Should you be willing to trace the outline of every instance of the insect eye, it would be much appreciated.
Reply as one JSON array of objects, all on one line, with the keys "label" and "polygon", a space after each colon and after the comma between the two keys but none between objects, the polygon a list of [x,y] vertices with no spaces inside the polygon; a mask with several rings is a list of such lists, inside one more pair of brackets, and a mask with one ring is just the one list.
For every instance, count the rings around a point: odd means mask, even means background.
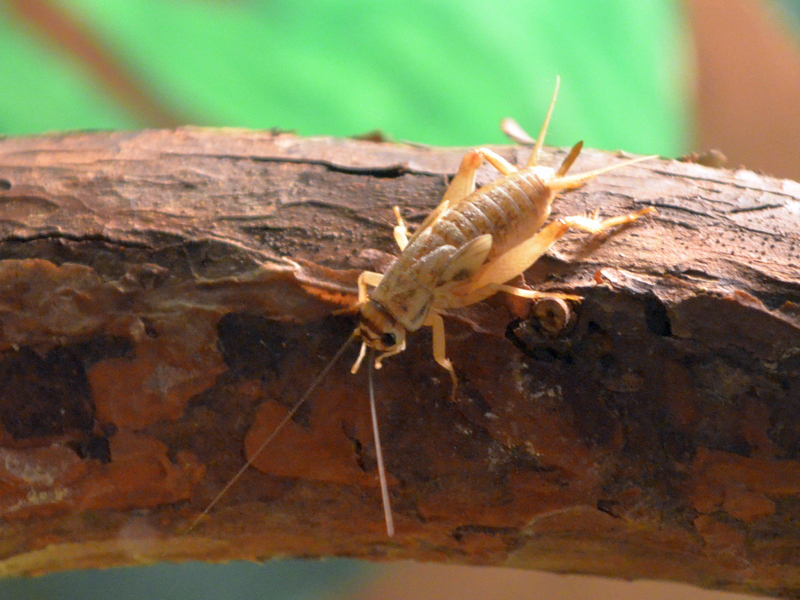
[{"label": "insect eye", "polygon": [[396,341],[395,334],[391,333],[383,333],[381,336],[381,342],[384,347],[391,347],[395,345]]}]

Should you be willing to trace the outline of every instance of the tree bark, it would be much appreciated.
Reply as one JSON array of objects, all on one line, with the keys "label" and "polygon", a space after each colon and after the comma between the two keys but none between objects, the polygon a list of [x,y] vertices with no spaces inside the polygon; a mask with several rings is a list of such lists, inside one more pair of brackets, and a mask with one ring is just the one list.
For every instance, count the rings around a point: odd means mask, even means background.
[{"label": "tree bark", "polygon": [[[417,225],[439,201],[465,150],[240,131],[184,129],[135,133],[81,133],[0,140],[0,455],[1,573],[14,574],[170,560],[266,559],[275,556],[345,556],[384,560],[407,558],[685,581],[714,588],[800,596],[800,209],[800,184],[677,161],[653,160],[602,176],[556,199],[555,217],[594,211],[609,217],[652,206],[659,212],[604,236],[569,234],[525,274],[529,286],[583,296],[569,307],[569,324],[525,302],[498,296],[446,316],[447,350],[461,382],[452,401],[448,374],[432,360],[430,331],[411,333],[407,351],[386,361],[374,380],[398,535],[389,539],[384,529],[369,416],[366,375],[348,373],[358,348],[350,348],[295,417],[201,523],[187,535],[186,528],[284,415],[356,327],[356,278],[363,269],[383,271],[397,252],[391,234],[393,204]],[[621,161],[619,156],[585,150],[575,172]],[[523,164],[528,148],[497,148],[512,163]],[[498,177],[487,167],[479,172],[479,185]],[[546,164],[557,164],[565,152],[554,149]]]}]

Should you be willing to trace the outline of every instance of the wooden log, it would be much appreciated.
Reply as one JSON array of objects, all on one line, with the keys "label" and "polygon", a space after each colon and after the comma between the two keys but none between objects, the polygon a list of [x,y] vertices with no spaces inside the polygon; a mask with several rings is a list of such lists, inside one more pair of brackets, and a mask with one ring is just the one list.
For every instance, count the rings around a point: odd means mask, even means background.
[{"label": "wooden log", "polygon": [[[3,139],[0,148],[0,573],[19,574],[165,560],[265,559],[276,556],[335,556],[442,561],[684,581],[715,588],[792,595],[800,594],[800,200],[800,184],[677,161],[654,160],[605,175],[555,201],[556,217],[594,211],[610,217],[651,206],[659,212],[602,238],[570,233],[526,274],[528,285],[582,295],[566,325],[548,310],[500,296],[446,316],[448,352],[461,381],[453,402],[447,375],[432,359],[430,332],[413,333],[407,351],[386,361],[375,382],[398,535],[388,539],[383,525],[364,375],[348,373],[357,349],[347,353],[295,418],[196,529],[185,530],[287,410],[355,328],[355,280],[361,269],[384,270],[396,253],[391,234],[393,204],[417,225],[438,202],[464,150],[242,131],[183,129],[134,133],[84,133]],[[621,161],[621,156],[585,150],[573,172]],[[528,148],[497,148],[513,163],[524,163]],[[479,172],[479,184],[497,176],[487,167]],[[558,164],[564,151],[552,150],[547,159]]]}]

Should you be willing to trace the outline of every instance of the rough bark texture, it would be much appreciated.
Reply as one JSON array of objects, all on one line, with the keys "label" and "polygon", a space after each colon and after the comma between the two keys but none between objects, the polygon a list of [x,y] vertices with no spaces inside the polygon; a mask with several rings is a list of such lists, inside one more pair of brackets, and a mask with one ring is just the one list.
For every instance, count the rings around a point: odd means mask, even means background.
[{"label": "rough bark texture", "polygon": [[[361,269],[383,270],[394,253],[391,206],[398,203],[413,225],[437,204],[464,150],[327,139],[303,139],[284,134],[184,129],[176,131],[77,134],[0,140],[0,571],[10,574],[166,560],[264,559],[275,556],[350,556],[384,560],[408,558],[677,580],[713,587],[798,596],[800,581],[800,184],[690,164],[655,160],[603,176],[557,199],[553,211],[562,216],[598,209],[607,217],[654,205],[659,213],[601,239],[571,233],[526,274],[530,285],[580,294],[572,324],[555,334],[526,304],[499,297],[447,316],[448,351],[462,383],[453,402],[446,373],[432,361],[429,331],[412,334],[407,352],[387,360],[376,378],[379,412],[398,534],[390,540],[384,532],[367,403],[366,376],[349,374],[355,347],[331,373],[301,412],[203,522],[187,536],[184,530],[283,415],[354,328],[355,279]],[[573,172],[618,162],[621,157],[587,150]],[[523,162],[528,149],[501,148],[511,162]],[[479,172],[481,184],[497,176],[488,168]]]}]

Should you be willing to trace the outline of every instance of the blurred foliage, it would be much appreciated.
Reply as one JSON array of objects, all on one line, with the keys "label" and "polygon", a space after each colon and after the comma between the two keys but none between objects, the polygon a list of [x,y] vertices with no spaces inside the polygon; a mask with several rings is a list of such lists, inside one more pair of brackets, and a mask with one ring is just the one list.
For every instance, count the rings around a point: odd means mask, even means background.
[{"label": "blurred foliage", "polygon": [[[570,145],[580,138],[592,147],[677,155],[684,150],[688,123],[686,36],[676,4],[667,0],[618,0],[606,4],[581,0],[488,2],[350,1],[308,0],[301,2],[251,0],[238,2],[173,0],[64,0],[53,3],[76,19],[163,104],[192,124],[294,130],[303,135],[354,135],[379,128],[392,138],[439,145],[472,145],[505,142],[497,127],[501,117],[512,116],[530,130],[538,129],[557,74],[562,74],[563,86],[550,140],[555,145]],[[11,135],[61,129],[149,127],[115,103],[91,69],[46,39],[28,23],[21,24],[9,7],[0,12],[0,70],[5,73],[0,99],[0,131]]]}]

